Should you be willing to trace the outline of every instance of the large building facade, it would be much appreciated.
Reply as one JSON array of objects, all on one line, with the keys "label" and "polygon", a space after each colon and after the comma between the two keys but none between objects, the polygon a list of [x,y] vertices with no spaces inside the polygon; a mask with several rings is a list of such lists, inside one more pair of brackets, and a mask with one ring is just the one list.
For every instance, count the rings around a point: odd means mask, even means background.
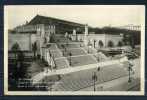
[{"label": "large building facade", "polygon": [[[22,50],[28,50],[28,51],[32,50],[32,46],[36,41],[38,52],[42,53],[41,47],[42,48],[44,43],[48,43],[50,42],[50,38],[52,34],[58,34],[63,35],[68,34],[72,41],[78,41],[82,42],[86,45],[90,44],[95,47],[98,48],[106,47],[110,46],[114,47],[118,45],[119,42],[122,42],[123,36],[119,35],[121,34],[119,33],[116,35],[109,34],[102,32],[103,33],[95,32],[89,30],[89,26],[73,22],[62,20],[54,18],[37,15],[32,19],[32,20],[24,25],[20,26],[17,27],[13,29],[13,33],[11,30],[9,33],[9,50],[11,50],[11,48],[15,42],[19,42],[17,43],[21,45]],[[22,39],[18,38],[21,37],[22,37]],[[25,45],[23,45],[23,41],[24,43]],[[25,46],[26,44],[28,46]]]}]

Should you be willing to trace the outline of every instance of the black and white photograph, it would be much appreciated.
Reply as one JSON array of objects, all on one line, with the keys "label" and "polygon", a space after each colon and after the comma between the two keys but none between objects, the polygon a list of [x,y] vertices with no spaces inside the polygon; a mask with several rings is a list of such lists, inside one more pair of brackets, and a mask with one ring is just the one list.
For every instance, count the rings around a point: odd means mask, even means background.
[{"label": "black and white photograph", "polygon": [[8,5],[4,7],[4,94],[7,95],[144,95],[144,87],[145,77],[144,73],[145,69],[144,61],[145,39],[145,5]]}]

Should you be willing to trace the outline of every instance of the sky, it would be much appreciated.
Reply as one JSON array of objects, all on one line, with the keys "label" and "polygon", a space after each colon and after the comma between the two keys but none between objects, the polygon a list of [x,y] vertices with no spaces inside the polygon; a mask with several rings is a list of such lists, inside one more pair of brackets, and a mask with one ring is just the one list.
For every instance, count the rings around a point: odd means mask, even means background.
[{"label": "sky", "polygon": [[131,5],[133,6],[126,5],[128,6],[122,5],[99,5],[18,5],[12,6],[12,5],[10,6],[5,6],[4,10],[5,16],[5,20],[7,20],[8,24],[8,28],[11,29],[19,25],[25,24],[26,21],[29,21],[38,14],[39,15],[53,17],[65,20],[79,23],[83,24],[87,24],[90,26],[95,27],[114,26],[122,26],[130,24],[136,25],[140,25],[141,23],[141,14],[144,10],[144,6],[138,5],[139,6]]}]

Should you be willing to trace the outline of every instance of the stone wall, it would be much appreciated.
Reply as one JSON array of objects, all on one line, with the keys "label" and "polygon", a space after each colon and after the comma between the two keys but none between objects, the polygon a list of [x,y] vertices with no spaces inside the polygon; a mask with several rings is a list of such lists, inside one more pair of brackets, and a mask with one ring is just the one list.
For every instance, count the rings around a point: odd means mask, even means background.
[{"label": "stone wall", "polygon": [[[95,42],[95,46],[96,48],[100,48],[99,43],[101,40],[103,44],[103,47],[108,47],[108,42],[111,41],[113,42],[115,48],[115,46],[117,46],[119,41],[122,41],[123,37],[119,35],[115,35],[101,34],[88,34],[87,37],[87,41],[91,43],[93,47],[94,45],[94,40]],[[77,40],[80,41],[84,41],[84,34],[77,34]],[[75,40],[76,39],[76,35],[72,35],[72,40]]]},{"label": "stone wall", "polygon": [[8,33],[8,50],[11,50],[12,46],[16,43],[18,43],[21,49],[21,50],[25,50],[28,51],[32,50],[32,45],[36,40],[37,39],[36,34],[26,33]]}]

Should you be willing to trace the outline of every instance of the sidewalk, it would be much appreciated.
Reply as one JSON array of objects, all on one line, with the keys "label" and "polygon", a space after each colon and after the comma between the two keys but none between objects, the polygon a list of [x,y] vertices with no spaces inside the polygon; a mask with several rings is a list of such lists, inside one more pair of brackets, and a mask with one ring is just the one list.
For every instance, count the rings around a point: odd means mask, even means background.
[{"label": "sidewalk", "polygon": [[[96,91],[126,91],[134,87],[135,86],[139,86],[139,80],[137,79],[132,78],[132,79],[131,83],[128,83],[128,76],[124,76],[126,77],[123,77],[110,81],[99,84],[96,85]],[[90,86],[92,87],[88,87],[80,90],[81,91],[93,91],[94,90],[94,86]]]},{"label": "sidewalk", "polygon": [[44,72],[40,72],[40,73],[33,77],[32,76],[33,84],[40,81],[43,77],[47,76],[58,75],[69,74],[67,73],[77,72],[82,70],[86,70],[95,68],[100,67],[106,67],[110,65],[117,64],[119,64],[123,62],[128,61],[126,58],[122,58],[118,60],[113,60],[102,62],[100,62],[96,64],[92,64],[81,66],[74,67],[70,67],[62,69],[56,70],[50,71],[52,70],[48,70],[48,73]]}]

